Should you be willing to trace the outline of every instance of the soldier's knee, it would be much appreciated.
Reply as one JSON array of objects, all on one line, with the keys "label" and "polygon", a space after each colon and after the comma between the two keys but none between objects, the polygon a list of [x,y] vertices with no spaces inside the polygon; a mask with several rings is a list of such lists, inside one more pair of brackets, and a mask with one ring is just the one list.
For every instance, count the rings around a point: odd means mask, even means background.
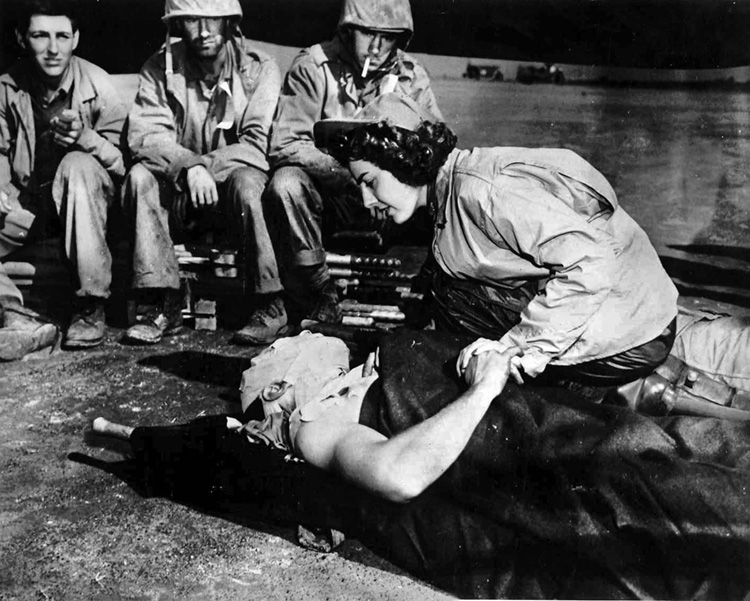
[{"label": "soldier's knee", "polygon": [[138,163],[134,165],[129,171],[126,176],[124,184],[127,189],[130,190],[136,191],[150,188],[158,185],[156,177],[144,166]]},{"label": "soldier's knee", "polygon": [[74,177],[83,177],[90,176],[91,174],[103,169],[96,159],[88,153],[80,151],[72,151],[65,154],[60,163],[57,170],[57,175],[67,179]]},{"label": "soldier's knee", "polygon": [[304,198],[304,190],[307,185],[310,185],[310,179],[306,172],[300,168],[296,167],[283,167],[275,171],[267,188],[267,195],[273,199],[285,203],[294,204]]},{"label": "soldier's knee", "polygon": [[123,185],[123,192],[122,196],[125,206],[134,206],[142,203],[157,205],[160,203],[160,193],[159,182],[154,174],[141,164],[135,164],[129,171],[126,176]]},{"label": "soldier's knee", "polygon": [[79,151],[73,151],[65,154],[58,166],[52,188],[52,196],[56,205],[60,206],[64,204],[87,204],[91,206],[107,206],[114,195],[115,191],[111,177],[96,159],[87,153]]},{"label": "soldier's knee", "polygon": [[269,178],[262,171],[252,168],[238,168],[233,171],[229,177],[228,182],[230,192],[234,198],[236,204],[249,207],[256,206],[260,206],[260,201]]}]

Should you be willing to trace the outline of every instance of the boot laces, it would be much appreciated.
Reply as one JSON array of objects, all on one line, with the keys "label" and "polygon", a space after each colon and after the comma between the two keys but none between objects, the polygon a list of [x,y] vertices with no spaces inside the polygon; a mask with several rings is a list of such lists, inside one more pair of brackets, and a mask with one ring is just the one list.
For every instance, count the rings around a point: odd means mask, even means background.
[{"label": "boot laces", "polygon": [[259,322],[265,324],[270,322],[281,316],[282,312],[276,299],[267,304],[255,310],[251,318],[251,321]]}]

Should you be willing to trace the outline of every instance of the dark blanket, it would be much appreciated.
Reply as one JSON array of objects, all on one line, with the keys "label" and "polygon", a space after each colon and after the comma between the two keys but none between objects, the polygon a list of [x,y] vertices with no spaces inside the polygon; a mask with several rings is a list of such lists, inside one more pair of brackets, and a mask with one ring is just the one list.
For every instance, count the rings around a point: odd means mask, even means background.
[{"label": "dark blanket", "polygon": [[[166,496],[208,509],[251,519],[280,519],[340,529],[411,573],[461,597],[506,598],[658,598],[743,599],[750,589],[750,522],[748,460],[749,425],[702,418],[667,418],[656,421],[617,407],[590,404],[567,390],[508,385],[480,424],[463,456],[436,484],[412,503],[398,506],[364,493],[306,464],[287,463],[280,452],[252,444],[224,429],[224,416],[202,419],[183,427],[137,428],[132,439],[146,493]],[[402,333],[384,338],[381,354],[382,388],[367,396],[360,421],[390,435],[435,413],[464,390],[453,373],[455,356],[466,341],[433,333]]]},{"label": "dark blanket", "polygon": [[[746,567],[750,554],[750,424],[684,416],[655,420],[618,407],[593,404],[566,390],[509,384],[482,420],[461,458],[430,491],[454,505],[456,514],[430,523],[420,517],[423,532],[452,532],[462,521],[480,517],[489,523],[487,536],[477,540],[467,536],[453,552],[469,567],[459,587],[464,593],[495,597],[562,598],[743,598],[750,588]],[[384,340],[381,353],[383,394],[366,405],[360,421],[390,435],[421,421],[452,401],[464,389],[454,374],[456,353],[468,342],[434,333],[411,333]],[[435,534],[434,543],[444,548],[447,541]]]}]

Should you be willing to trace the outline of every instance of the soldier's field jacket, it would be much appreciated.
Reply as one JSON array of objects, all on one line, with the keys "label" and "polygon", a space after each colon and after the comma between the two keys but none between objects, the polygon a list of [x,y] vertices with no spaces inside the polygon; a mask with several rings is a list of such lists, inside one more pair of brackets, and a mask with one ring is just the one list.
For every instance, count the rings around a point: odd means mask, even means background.
[{"label": "soldier's field jacket", "polygon": [[[127,113],[127,109],[109,76],[103,69],[79,57],[73,56],[69,66],[73,79],[71,108],[80,115],[84,128],[79,139],[70,149],[87,152],[97,159],[110,175],[116,178],[124,176],[125,168],[121,146],[121,136]],[[20,192],[28,187],[34,166],[36,137],[31,96],[31,87],[34,67],[29,60],[23,59],[0,77],[0,189],[16,199]]]},{"label": "soldier's field jacket", "polygon": [[[278,67],[269,55],[253,49],[246,40],[238,37],[228,41],[230,67],[226,79],[219,83],[220,105],[208,117],[214,119],[208,123],[206,115],[190,112],[187,100],[190,68],[183,41],[171,43],[173,73],[167,73],[164,47],[150,58],[140,72],[138,92],[129,116],[128,144],[134,160],[143,164],[155,174],[172,182],[176,189],[181,189],[181,177],[184,170],[198,164],[204,165],[218,182],[224,182],[231,171],[238,167],[249,166],[268,172],[267,152],[270,126],[277,103],[281,79]],[[198,140],[194,133],[201,130],[204,140]],[[191,128],[185,126],[192,121]],[[208,147],[203,143],[209,139]]]},{"label": "soldier's field jacket", "polygon": [[295,59],[286,75],[274,123],[269,156],[273,167],[292,165],[301,167],[324,184],[336,174],[348,181],[351,177],[333,158],[316,148],[313,137],[313,126],[316,121],[329,118],[348,118],[384,91],[396,91],[407,95],[442,120],[426,71],[413,57],[397,48],[395,58],[373,77],[363,81],[355,62],[339,36],[331,41],[315,45],[302,51]]},{"label": "soldier's field jacket", "polygon": [[439,173],[431,198],[435,213],[434,256],[443,270],[453,277],[485,285],[513,288],[531,280],[538,282],[538,293],[522,312],[521,321],[501,339],[526,350],[521,362],[543,369],[546,364],[571,365],[614,355],[649,341],[661,334],[677,313],[677,291],[646,234],[618,203],[615,192],[602,174],[573,151],[559,149],[481,148],[470,150],[454,150]]}]

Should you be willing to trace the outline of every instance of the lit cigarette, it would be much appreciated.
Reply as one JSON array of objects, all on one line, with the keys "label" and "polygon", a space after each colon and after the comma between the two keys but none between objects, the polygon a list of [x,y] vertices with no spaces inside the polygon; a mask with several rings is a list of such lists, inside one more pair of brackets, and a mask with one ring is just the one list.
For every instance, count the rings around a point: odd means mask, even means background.
[{"label": "lit cigarette", "polygon": [[361,74],[361,77],[364,78],[367,74],[369,69],[370,63],[370,57],[369,54],[366,58]]}]

